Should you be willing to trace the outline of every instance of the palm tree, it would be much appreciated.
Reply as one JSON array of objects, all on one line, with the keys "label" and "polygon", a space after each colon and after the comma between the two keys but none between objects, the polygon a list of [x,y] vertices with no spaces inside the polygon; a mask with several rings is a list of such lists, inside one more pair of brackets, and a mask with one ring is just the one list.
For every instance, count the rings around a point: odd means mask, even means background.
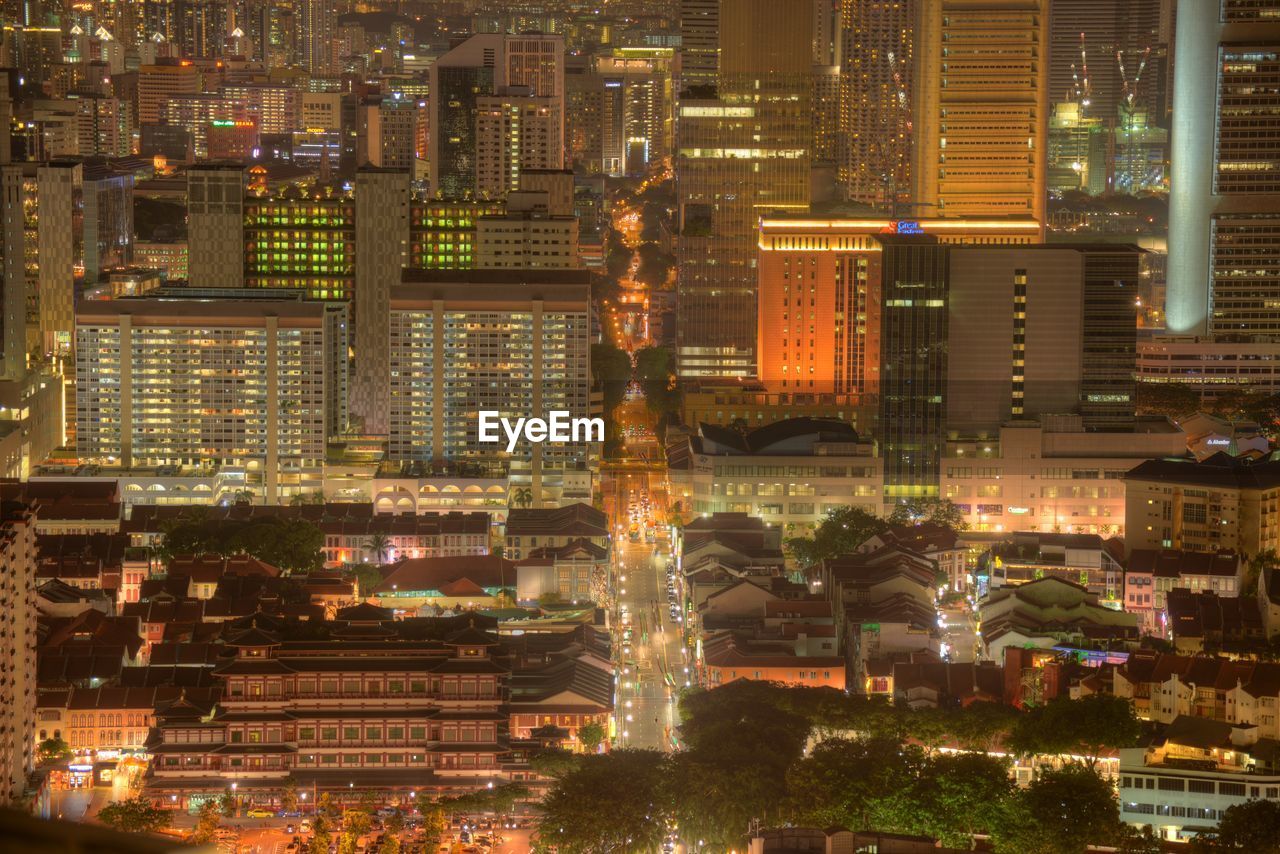
[{"label": "palm tree", "polygon": [[378,564],[384,563],[387,555],[391,548],[391,543],[389,538],[385,534],[379,533],[373,533],[362,545],[363,549],[374,556]]},{"label": "palm tree", "polygon": [[513,506],[527,508],[533,503],[533,494],[531,488],[523,486],[517,486],[510,492],[510,504]]}]

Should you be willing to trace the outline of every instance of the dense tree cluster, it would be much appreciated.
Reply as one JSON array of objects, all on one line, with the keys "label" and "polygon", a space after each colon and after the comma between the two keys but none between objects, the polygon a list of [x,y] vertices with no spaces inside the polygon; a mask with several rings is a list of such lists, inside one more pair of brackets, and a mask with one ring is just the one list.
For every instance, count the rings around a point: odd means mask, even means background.
[{"label": "dense tree cluster", "polygon": [[160,555],[166,559],[178,555],[216,554],[224,557],[242,554],[247,554],[286,571],[303,572],[322,567],[324,562],[322,549],[324,538],[320,529],[309,521],[274,517],[256,517],[248,520],[207,518],[194,508],[191,512],[164,525]]},{"label": "dense tree cluster", "polygon": [[801,567],[813,566],[823,560],[854,552],[870,537],[884,532],[892,526],[901,526],[927,523],[940,525],[955,531],[965,530],[967,525],[959,508],[948,499],[920,498],[899,502],[886,519],[858,507],[846,506],[829,510],[812,532],[806,535],[790,537],[783,543],[789,555]]},{"label": "dense tree cluster", "polygon": [[[1117,843],[1125,838],[1113,789],[1086,760],[1084,752],[1132,745],[1141,733],[1126,701],[1107,697],[1055,701],[1031,714],[990,702],[943,709],[909,710],[877,698],[851,697],[831,689],[786,687],[764,682],[737,681],[714,690],[689,692],[681,700],[683,750],[674,754],[629,750],[585,758],[555,750],[535,759],[536,768],[556,780],[543,806],[540,838],[563,852],[611,852],[633,847],[653,847],[663,826],[678,826],[681,837],[715,851],[741,850],[746,830],[754,820],[765,826],[791,824],[928,835],[954,847],[967,848],[975,834],[990,834],[997,851],[1024,854],[1076,854],[1089,842]],[[987,754],[993,746],[1018,743],[1029,752],[1063,753],[1084,759],[1041,774],[1027,789],[1014,787],[1007,759]]]},{"label": "dense tree cluster", "polygon": [[1199,389],[1185,383],[1156,383],[1138,382],[1136,404],[1139,414],[1162,415],[1178,420],[1199,412],[1203,412],[1230,420],[1247,420],[1257,422],[1267,435],[1275,436],[1280,428],[1280,395],[1250,393],[1240,388],[1231,388],[1218,392],[1213,399],[1203,398]]},{"label": "dense tree cluster", "polygon": [[154,806],[147,797],[139,795],[124,800],[116,801],[105,806],[97,813],[97,818],[102,824],[119,831],[131,833],[155,833],[169,826],[172,819],[172,813]]},{"label": "dense tree cluster", "polygon": [[680,399],[679,389],[675,382],[675,364],[673,355],[669,349],[658,346],[651,346],[635,351],[635,377],[645,395],[646,403],[651,412],[660,416],[677,411],[679,407]]}]

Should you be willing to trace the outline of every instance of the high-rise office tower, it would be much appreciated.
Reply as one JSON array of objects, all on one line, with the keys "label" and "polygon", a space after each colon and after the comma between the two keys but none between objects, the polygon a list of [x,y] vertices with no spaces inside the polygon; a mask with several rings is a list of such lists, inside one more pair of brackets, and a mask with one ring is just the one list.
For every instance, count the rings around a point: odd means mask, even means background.
[{"label": "high-rise office tower", "polygon": [[757,323],[756,228],[760,215],[774,211],[807,211],[810,199],[811,87],[811,8],[809,0],[724,0],[720,5],[720,55],[718,97],[680,100],[676,170],[678,217],[677,369],[682,377],[742,377],[755,375]]},{"label": "high-rise office tower", "polygon": [[680,31],[681,37],[679,79],[681,92],[697,87],[713,87],[717,85],[719,37],[720,0],[680,0]]},{"label": "high-rise office tower", "polygon": [[812,27],[813,65],[830,66],[838,65],[840,56],[841,0],[812,0],[813,23]]},{"label": "high-rise office tower", "polygon": [[958,216],[1027,215],[1045,221],[1048,100],[1048,0],[937,0],[916,5],[914,33],[915,76],[913,82],[913,156],[911,165],[912,205],[919,216]]},{"label": "high-rise office tower", "polygon": [[194,95],[201,92],[201,76],[199,68],[189,63],[185,64],[146,65],[138,68],[137,87],[138,121],[140,125],[153,125],[159,123],[164,105],[175,95]]},{"label": "high-rise office tower", "polygon": [[37,633],[35,508],[23,501],[20,484],[5,484],[0,492],[0,587],[7,613],[0,632],[0,714],[6,723],[0,743],[0,804],[20,808],[26,794],[28,777],[34,768],[37,685],[36,655]]},{"label": "high-rise office tower", "polygon": [[842,149],[840,129],[840,75],[838,66],[816,66],[812,68],[811,82],[812,132],[811,152],[814,162],[824,162],[835,163]]},{"label": "high-rise office tower", "polygon": [[429,106],[430,174],[432,190],[451,198],[474,196],[477,192],[477,125],[482,97],[509,93],[513,87],[527,87],[528,96],[554,100],[556,114],[552,119],[557,148],[563,158],[564,146],[564,41],[561,35],[482,33],[470,37],[456,45],[431,65],[429,81],[431,96]]},{"label": "high-rise office tower", "polygon": [[599,104],[594,138],[599,140],[598,149],[587,159],[600,164],[597,168],[611,175],[643,175],[652,163],[664,160],[671,152],[673,137],[671,49],[624,48],[609,55],[598,55],[592,58],[593,72],[591,76]]},{"label": "high-rise office tower", "polygon": [[1084,281],[1084,321],[1081,345],[1083,370],[1079,411],[1086,425],[1092,428],[1122,430],[1133,426],[1136,406],[1137,304],[1143,270],[1143,252],[1134,246],[1116,245],[1082,246]]},{"label": "high-rise office tower", "polygon": [[1258,4],[1236,0],[1221,3],[1184,0],[1178,4],[1175,46],[1168,273],[1166,303],[1167,330],[1176,334],[1275,333],[1280,330],[1280,266],[1280,58],[1280,28]]},{"label": "high-rise office tower", "polygon": [[243,287],[245,267],[244,217],[245,171],[243,166],[236,164],[202,164],[188,169],[188,228],[190,284],[194,287]]},{"label": "high-rise office tower", "polygon": [[132,173],[114,170],[104,165],[93,164],[83,167],[81,188],[83,236],[81,249],[83,265],[83,281],[88,284],[96,284],[110,268],[127,266],[132,263],[132,248],[134,236],[134,177]]},{"label": "high-rise office tower", "polygon": [[880,430],[884,460],[884,503],[938,495],[940,463],[945,437],[948,318],[948,247],[929,235],[893,236],[882,237],[883,295],[881,326]]},{"label": "high-rise office tower", "polygon": [[1135,296],[1143,251],[1123,244],[1049,244],[1036,246],[953,246],[950,251],[948,315],[946,417],[948,429],[971,435],[995,435],[1003,422],[1060,414],[1079,414],[1084,428],[1118,433],[1133,427],[1137,330]]},{"label": "high-rise office tower", "polygon": [[0,226],[3,230],[0,250],[3,254],[0,271],[3,275],[3,291],[0,295],[0,363],[0,380],[16,380],[24,375],[26,368],[25,357],[27,352],[26,325],[27,302],[26,235],[23,216],[16,215],[22,208],[25,197],[23,167],[17,164],[2,163],[0,167]]},{"label": "high-rise office tower", "polygon": [[[1165,164],[1168,158],[1166,121],[1172,0],[1134,0],[1122,4],[1111,0],[1056,0],[1051,4],[1049,93],[1053,111],[1050,139],[1050,180],[1059,188],[1101,193],[1111,189],[1129,193],[1165,188]],[[1073,144],[1064,150],[1068,137]]]},{"label": "high-rise office tower", "polygon": [[759,325],[758,378],[769,391],[827,394],[876,394],[880,381],[880,319],[882,300],[881,235],[920,233],[935,236],[940,243],[962,245],[1024,245],[1040,241],[1041,225],[1028,218],[996,222],[949,219],[899,221],[874,217],[825,218],[797,216],[763,218],[760,223],[758,246]]},{"label": "high-rise office tower", "polygon": [[838,179],[846,198],[892,213],[896,204],[908,191],[911,154],[912,84],[914,77],[914,10],[918,0],[841,0],[839,125],[840,135]]},{"label": "high-rise office tower", "polygon": [[365,434],[385,435],[389,428],[385,391],[389,382],[389,315],[391,290],[399,284],[402,270],[408,263],[410,232],[410,173],[406,171],[363,168],[357,172],[355,187],[356,224],[356,287],[354,296],[355,330],[355,374],[351,395],[353,413],[363,418]]}]

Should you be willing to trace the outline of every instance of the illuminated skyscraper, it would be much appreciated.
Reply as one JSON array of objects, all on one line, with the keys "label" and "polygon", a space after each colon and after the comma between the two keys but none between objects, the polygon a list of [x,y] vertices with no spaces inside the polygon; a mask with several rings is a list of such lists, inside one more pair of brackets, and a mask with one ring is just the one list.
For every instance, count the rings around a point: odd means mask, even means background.
[{"label": "illuminated skyscraper", "polygon": [[913,72],[913,14],[917,0],[841,0],[841,28],[839,116],[839,180],[846,198],[892,213],[894,202],[907,192],[911,149],[911,103]]},{"label": "illuminated skyscraper", "polygon": [[1041,226],[1031,219],[972,221],[954,219],[897,221],[878,217],[827,218],[799,216],[762,218],[760,225],[758,251],[759,310],[758,378],[769,391],[810,393],[876,394],[880,383],[880,332],[882,303],[881,236],[917,233],[930,234],[946,245],[1022,245],[1039,242]]},{"label": "illuminated skyscraper", "polygon": [[715,86],[717,81],[719,42],[720,0],[680,0],[680,31],[681,37],[680,60],[680,87],[682,91],[696,87]]},{"label": "illuminated skyscraper", "polygon": [[1184,0],[1178,4],[1172,144],[1168,275],[1166,309],[1168,331],[1181,334],[1280,333],[1280,167],[1280,30],[1259,4],[1237,0],[1216,3]]},{"label": "illuminated skyscraper", "polygon": [[756,226],[760,215],[773,211],[807,211],[810,199],[811,90],[811,3],[807,0],[723,0],[720,6],[720,65],[717,98],[682,98],[677,123],[676,175],[678,215],[677,369],[682,377],[744,377],[756,374],[757,288],[755,265]]},{"label": "illuminated skyscraper", "polygon": [[1046,209],[1046,165],[1048,110],[1048,0],[936,0],[917,5],[914,30],[915,76],[913,83],[913,156],[911,172],[913,213],[920,216],[1031,216],[1043,223]]},{"label": "illuminated skyscraper", "polygon": [[330,73],[332,64],[333,44],[336,28],[336,19],[335,0],[298,0],[296,17],[299,33],[301,65],[314,75],[320,76]]},{"label": "illuminated skyscraper", "polygon": [[349,195],[306,195],[292,188],[273,196],[248,196],[244,203],[243,250],[245,283],[248,287],[298,289],[313,299],[348,300],[353,296],[356,266],[356,206]]}]

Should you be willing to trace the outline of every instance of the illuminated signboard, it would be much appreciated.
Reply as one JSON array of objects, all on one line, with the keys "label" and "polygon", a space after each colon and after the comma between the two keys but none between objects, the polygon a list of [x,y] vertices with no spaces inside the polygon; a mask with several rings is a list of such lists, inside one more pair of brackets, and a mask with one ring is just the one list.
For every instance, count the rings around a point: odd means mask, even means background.
[{"label": "illuminated signboard", "polygon": [[894,230],[896,234],[903,235],[918,235],[924,233],[918,221],[896,221],[894,224]]}]

